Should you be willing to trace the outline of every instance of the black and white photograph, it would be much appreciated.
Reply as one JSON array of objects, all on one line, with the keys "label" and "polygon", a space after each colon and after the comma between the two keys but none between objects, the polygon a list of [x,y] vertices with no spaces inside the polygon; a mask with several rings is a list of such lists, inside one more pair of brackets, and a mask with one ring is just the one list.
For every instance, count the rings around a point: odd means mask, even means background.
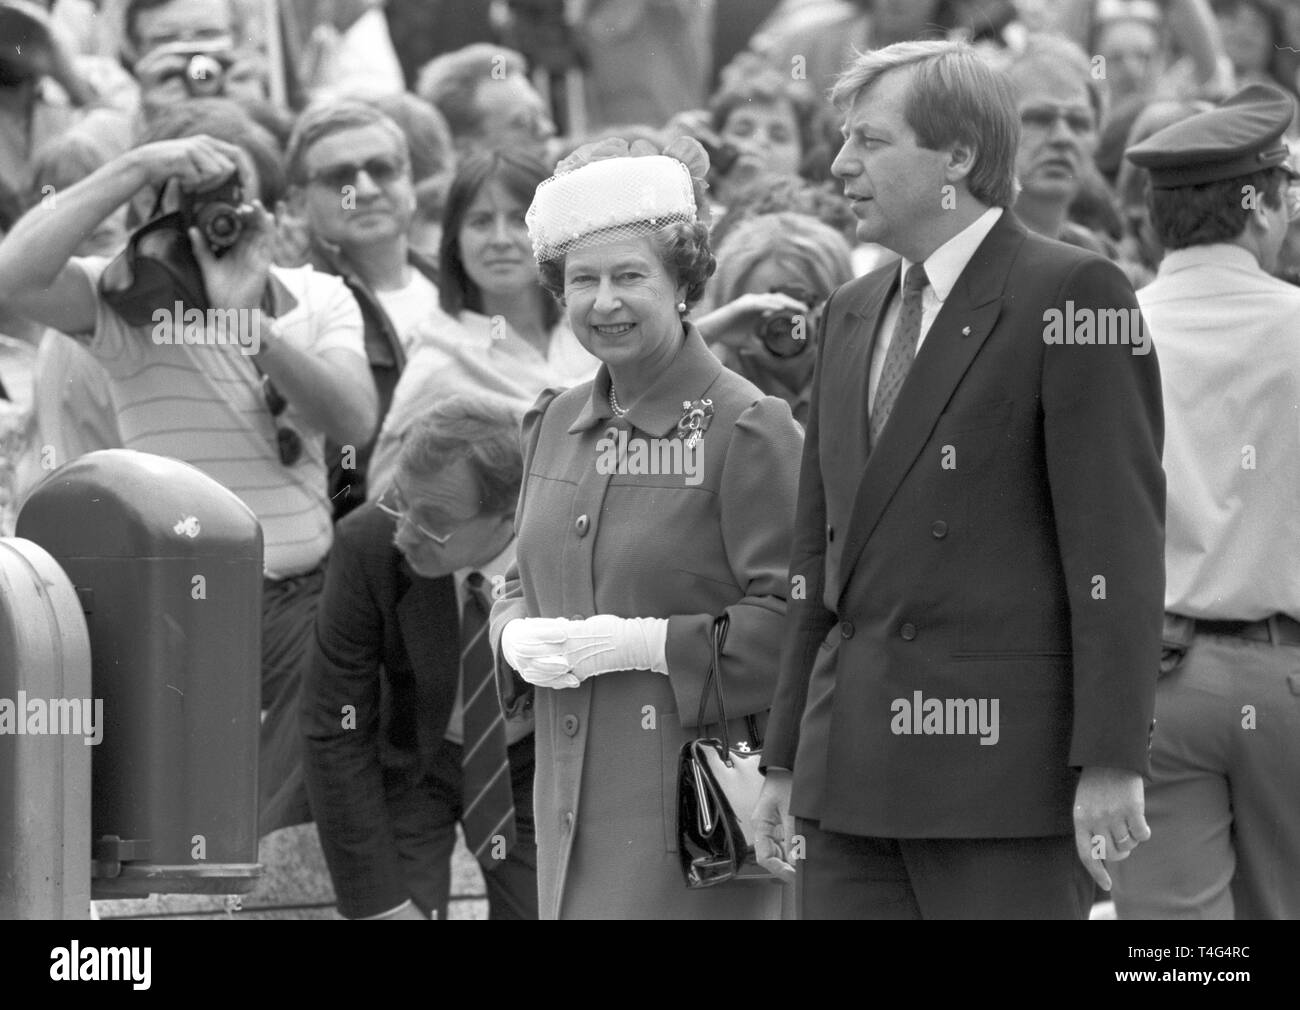
[{"label": "black and white photograph", "polygon": [[[1113,995],[1136,982],[1237,988],[1281,976],[1283,940],[1241,924],[1208,933],[1188,920],[1300,921],[1300,0],[0,0],[0,920],[43,923],[7,970],[38,985],[70,981],[179,994],[204,960],[264,946],[236,935],[197,941],[179,921],[408,920],[961,920],[968,964],[1006,967],[1009,992],[1050,971]],[[690,958],[699,967],[746,959],[746,942],[723,927]],[[325,926],[322,963],[357,940]],[[1040,920],[1088,921],[1057,939]]]}]

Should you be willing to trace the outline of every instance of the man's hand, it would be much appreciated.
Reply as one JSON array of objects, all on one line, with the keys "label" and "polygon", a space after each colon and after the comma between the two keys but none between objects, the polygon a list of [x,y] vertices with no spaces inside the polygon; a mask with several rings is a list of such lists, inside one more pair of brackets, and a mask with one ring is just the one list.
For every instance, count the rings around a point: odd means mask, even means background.
[{"label": "man's hand", "polygon": [[1152,835],[1144,817],[1144,788],[1141,776],[1128,770],[1095,766],[1084,768],[1077,789],[1073,815],[1077,853],[1092,877],[1104,890],[1111,890],[1111,879],[1102,861],[1121,861]]},{"label": "man's hand", "polygon": [[207,190],[226,180],[238,170],[246,183],[250,178],[247,156],[236,145],[204,135],[157,142],[143,145],[126,156],[144,171],[147,186],[157,187],[173,178],[178,179],[182,188],[188,192]]},{"label": "man's hand", "polygon": [[794,825],[788,811],[792,787],[792,774],[784,769],[769,769],[751,818],[755,834],[755,849],[758,862],[785,883],[793,883],[795,879],[795,868],[787,858],[794,840]]},{"label": "man's hand", "polygon": [[190,239],[203,276],[211,307],[218,309],[234,309],[249,312],[260,308],[274,254],[275,224],[260,203],[255,202],[247,214],[241,214],[244,230],[236,243],[220,258],[216,257],[197,228],[190,228]]}]

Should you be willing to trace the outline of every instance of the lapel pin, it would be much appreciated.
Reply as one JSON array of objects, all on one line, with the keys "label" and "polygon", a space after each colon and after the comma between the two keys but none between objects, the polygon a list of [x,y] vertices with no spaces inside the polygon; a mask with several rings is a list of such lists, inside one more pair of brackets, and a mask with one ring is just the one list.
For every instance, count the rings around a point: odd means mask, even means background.
[{"label": "lapel pin", "polygon": [[971,326],[964,326],[961,333],[965,336],[969,336],[971,332]]}]

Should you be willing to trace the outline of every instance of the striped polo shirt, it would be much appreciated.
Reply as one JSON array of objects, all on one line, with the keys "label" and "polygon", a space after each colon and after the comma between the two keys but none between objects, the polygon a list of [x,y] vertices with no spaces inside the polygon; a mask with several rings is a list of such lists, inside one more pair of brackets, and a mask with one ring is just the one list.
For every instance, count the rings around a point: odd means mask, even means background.
[{"label": "striped polo shirt", "polygon": [[[107,371],[124,447],[182,460],[195,466],[237,495],[254,513],[263,527],[265,575],[276,580],[309,572],[322,562],[332,542],[331,510],[328,503],[323,433],[306,422],[290,403],[277,420],[269,412],[254,363],[236,344],[154,343],[152,326],[131,327],[99,299],[95,329],[86,346]],[[277,289],[276,336],[312,356],[339,347],[356,354],[356,375],[369,377],[363,342],[363,321],[356,301],[340,279],[308,268],[271,268]],[[300,434],[304,450],[291,467],[280,462],[276,431],[282,425]],[[73,258],[95,290],[108,258]]]}]

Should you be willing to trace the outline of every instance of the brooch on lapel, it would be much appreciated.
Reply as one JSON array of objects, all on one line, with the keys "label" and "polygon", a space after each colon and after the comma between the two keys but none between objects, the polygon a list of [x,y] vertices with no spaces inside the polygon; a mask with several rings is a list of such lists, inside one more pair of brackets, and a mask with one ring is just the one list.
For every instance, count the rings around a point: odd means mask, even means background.
[{"label": "brooch on lapel", "polygon": [[710,424],[714,413],[712,400],[705,398],[693,401],[683,401],[682,405],[683,413],[677,424],[677,437],[686,439],[686,448],[693,449],[699,443]]}]

